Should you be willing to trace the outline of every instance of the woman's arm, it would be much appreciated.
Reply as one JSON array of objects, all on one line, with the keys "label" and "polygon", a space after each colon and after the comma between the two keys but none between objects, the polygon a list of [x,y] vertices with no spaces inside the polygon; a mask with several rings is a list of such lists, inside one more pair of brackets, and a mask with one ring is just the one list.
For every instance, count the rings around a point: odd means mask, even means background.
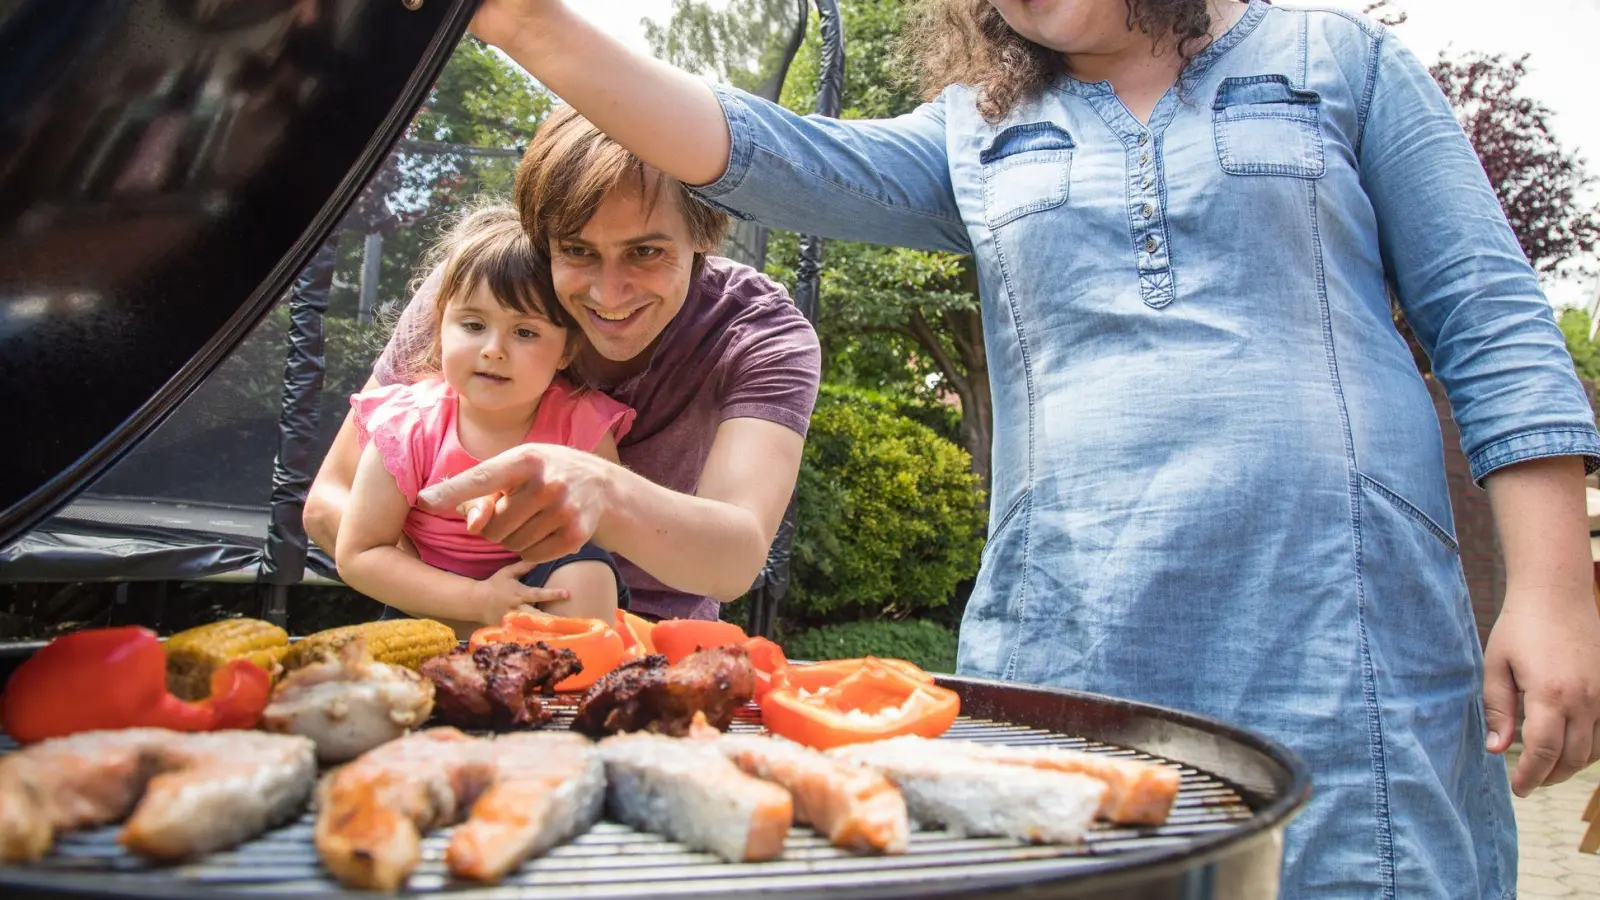
[{"label": "woman's arm", "polygon": [[1523,752],[1512,782],[1518,796],[1526,796],[1537,786],[1560,783],[1600,758],[1600,617],[1595,604],[1594,569],[1589,542],[1582,461],[1568,456],[1522,462],[1496,471],[1485,480],[1506,563],[1507,586],[1503,606],[1486,648],[1485,708],[1490,732],[1488,747],[1496,753],[1510,748],[1515,728],[1519,691],[1526,695],[1522,730]]},{"label": "woman's arm", "polygon": [[613,139],[651,165],[698,189],[704,198],[772,227],[840,239],[966,253],[972,248],[949,179],[943,102],[930,103],[907,115],[884,121],[841,121],[813,116],[803,117],[746,93],[712,86],[661,61],[633,52],[556,0],[487,0],[473,19],[472,32],[504,52]]},{"label": "woman's arm", "polygon": [[438,569],[402,552],[397,546],[410,507],[384,465],[375,444],[369,444],[360,457],[336,544],[336,561],[341,578],[350,586],[376,600],[412,615],[480,624],[496,624],[504,613],[525,604],[568,599],[566,591],[529,588],[516,581],[534,567],[534,563],[518,562],[482,582]]},{"label": "woman's arm", "polygon": [[1524,751],[1512,782],[1518,795],[1565,779],[1595,758],[1596,721],[1600,719],[1600,619],[1595,613],[1583,489],[1584,459],[1600,456],[1600,436],[1547,302],[1467,138],[1428,71],[1390,34],[1377,43],[1378,63],[1360,149],[1361,176],[1375,210],[1384,259],[1403,310],[1447,392],[1475,478],[1487,487],[1509,577],[1504,604],[1485,651],[1484,691],[1489,750],[1503,753],[1512,742],[1519,692],[1525,694]]}]

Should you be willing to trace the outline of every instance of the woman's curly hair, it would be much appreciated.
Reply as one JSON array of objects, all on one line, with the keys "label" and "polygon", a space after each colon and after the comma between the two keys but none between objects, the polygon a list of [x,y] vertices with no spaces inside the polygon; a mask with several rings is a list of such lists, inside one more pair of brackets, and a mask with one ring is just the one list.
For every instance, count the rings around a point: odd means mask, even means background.
[{"label": "woman's curly hair", "polygon": [[[1013,30],[989,0],[912,0],[899,43],[902,61],[912,72],[925,99],[931,99],[950,84],[966,84],[979,90],[979,111],[991,122],[1004,117],[1019,101],[1038,94],[1065,69],[1062,54],[1028,40]],[[1185,63],[1204,47],[1212,24],[1207,0],[1126,0],[1129,26],[1156,37],[1171,35],[1177,42],[1177,50]]]}]

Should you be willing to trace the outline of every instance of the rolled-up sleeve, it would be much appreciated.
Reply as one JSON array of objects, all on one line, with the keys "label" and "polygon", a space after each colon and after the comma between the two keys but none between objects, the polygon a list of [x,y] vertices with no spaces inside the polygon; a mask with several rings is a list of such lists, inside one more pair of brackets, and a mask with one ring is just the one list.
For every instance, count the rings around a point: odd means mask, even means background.
[{"label": "rolled-up sleeve", "polygon": [[1376,213],[1385,265],[1407,320],[1432,361],[1433,371],[1446,390],[1475,481],[1504,466],[1536,458],[1572,455],[1585,457],[1588,472],[1600,467],[1600,434],[1552,310],[1512,230],[1480,162],[1444,96],[1424,66],[1391,34],[1379,41],[1360,147],[1360,172]]},{"label": "rolled-up sleeve", "polygon": [[820,235],[829,238],[964,253],[972,250],[951,186],[945,137],[945,113],[942,97],[900,117],[884,120],[839,120],[818,116],[800,116],[778,105],[731,88],[715,86],[731,134],[729,167],[717,181],[693,189],[702,199],[741,218],[755,220],[772,228]]}]

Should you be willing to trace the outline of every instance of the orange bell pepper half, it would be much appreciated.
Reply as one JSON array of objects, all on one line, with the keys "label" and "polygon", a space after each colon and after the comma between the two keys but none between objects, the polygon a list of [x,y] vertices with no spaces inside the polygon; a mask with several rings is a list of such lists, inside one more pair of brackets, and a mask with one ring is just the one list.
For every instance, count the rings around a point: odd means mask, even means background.
[{"label": "orange bell pepper half", "polygon": [[810,692],[828,687],[845,677],[858,671],[869,660],[897,670],[909,677],[928,684],[934,683],[934,676],[909,661],[891,658],[866,657],[862,658],[831,660],[805,664],[790,665],[784,676]]},{"label": "orange bell pepper half", "polygon": [[784,678],[789,667],[785,654],[779,645],[769,639],[759,636],[748,639],[743,645],[755,670],[756,676],[754,698],[758,702]]},{"label": "orange bell pepper half", "polygon": [[817,749],[822,749],[907,735],[937,738],[950,728],[960,711],[959,695],[907,673],[902,666],[868,657],[846,675],[842,668],[805,675],[810,666],[790,666],[786,678],[759,701],[764,723],[769,732]]},{"label": "orange bell pepper half", "polygon": [[554,685],[556,691],[576,691],[586,689],[601,677],[615,669],[625,658],[623,638],[604,621],[596,619],[570,618],[523,612],[511,612],[504,616],[499,626],[487,626],[474,632],[469,641],[469,649],[474,651],[486,643],[516,643],[530,645],[541,643],[552,649],[571,649],[582,664],[582,671]]},{"label": "orange bell pepper half", "polygon": [[626,660],[639,660],[655,653],[652,635],[654,623],[620,609],[616,613],[616,621],[615,628],[623,642]]},{"label": "orange bell pepper half", "polygon": [[22,744],[85,731],[137,727],[162,727],[186,732],[252,728],[258,723],[270,695],[270,675],[258,665],[246,660],[232,660],[212,674],[212,694],[202,702],[185,702],[167,692],[165,650],[156,635],[147,629],[132,626],[83,630],[54,639],[15,670],[0,701],[0,718],[8,735]]},{"label": "orange bell pepper half", "polygon": [[698,650],[731,645],[741,645],[750,639],[743,629],[729,622],[685,619],[675,619],[658,622],[652,630],[652,638],[655,648],[655,652],[666,656],[669,664],[675,664]]}]

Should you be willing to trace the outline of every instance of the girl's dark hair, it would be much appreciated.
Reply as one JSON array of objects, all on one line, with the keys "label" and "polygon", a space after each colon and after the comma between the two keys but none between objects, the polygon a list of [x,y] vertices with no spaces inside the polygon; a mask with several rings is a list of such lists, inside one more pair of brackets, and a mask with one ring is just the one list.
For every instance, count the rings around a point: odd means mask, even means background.
[{"label": "girl's dark hair", "polygon": [[421,358],[408,361],[409,370],[418,373],[440,371],[439,327],[446,307],[483,284],[501,305],[521,313],[542,316],[568,332],[569,351],[583,337],[580,326],[557,300],[545,254],[536,253],[516,210],[508,205],[498,204],[469,209],[434,245],[421,271],[438,271],[440,276],[433,314],[435,336],[430,347],[419,347]]},{"label": "girl's dark hair", "polygon": [[[911,0],[900,42],[902,61],[914,73],[924,99],[931,99],[951,84],[966,84],[978,89],[980,113],[991,123],[1005,117],[1018,102],[1036,95],[1065,70],[1062,54],[1026,39],[1012,29],[989,0]],[[1128,25],[1154,37],[1172,36],[1185,64],[1205,47],[1212,23],[1207,0],[1126,0]]]}]

